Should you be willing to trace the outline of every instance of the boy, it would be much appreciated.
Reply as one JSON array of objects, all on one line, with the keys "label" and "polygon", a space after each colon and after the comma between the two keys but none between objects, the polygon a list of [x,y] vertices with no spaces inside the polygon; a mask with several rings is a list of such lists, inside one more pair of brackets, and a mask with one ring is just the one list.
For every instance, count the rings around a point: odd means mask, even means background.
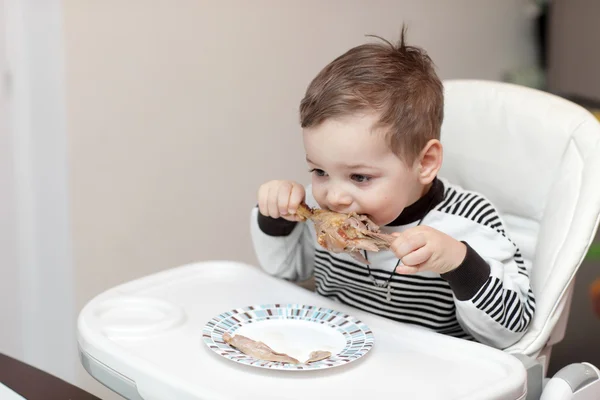
[{"label": "boy", "polygon": [[[313,182],[307,189],[293,181],[269,181],[258,190],[258,207],[252,211],[252,238],[261,267],[272,275],[291,280],[303,280],[315,275],[316,290],[319,294],[369,312],[395,320],[419,325],[444,334],[477,341],[502,349],[514,344],[526,331],[534,313],[535,303],[529,280],[530,267],[508,236],[496,210],[484,196],[463,189],[437,177],[442,161],[440,130],[443,118],[443,88],[430,58],[422,49],[404,44],[404,30],[397,46],[389,43],[366,44],[353,48],[327,65],[310,84],[299,108],[306,158]],[[396,236],[389,251],[363,254],[371,265],[360,264],[347,254],[334,254],[317,245],[313,223],[303,223],[294,213],[303,200],[310,206],[345,213],[365,214],[385,232]]]}]

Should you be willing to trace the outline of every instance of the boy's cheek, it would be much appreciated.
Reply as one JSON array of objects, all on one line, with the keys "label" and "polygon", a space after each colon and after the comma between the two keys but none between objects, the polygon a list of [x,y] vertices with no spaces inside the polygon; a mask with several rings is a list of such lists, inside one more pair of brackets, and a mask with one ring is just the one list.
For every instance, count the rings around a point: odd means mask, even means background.
[{"label": "boy's cheek", "polygon": [[319,185],[315,183],[313,178],[312,189],[312,195],[314,199],[315,199],[320,206],[323,204],[324,197],[323,195],[323,191],[319,186]]}]

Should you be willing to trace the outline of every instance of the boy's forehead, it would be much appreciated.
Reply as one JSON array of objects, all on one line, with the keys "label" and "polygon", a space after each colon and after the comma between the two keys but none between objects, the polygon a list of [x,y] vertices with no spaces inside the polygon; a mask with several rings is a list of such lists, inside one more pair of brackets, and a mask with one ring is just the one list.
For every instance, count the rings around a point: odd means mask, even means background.
[{"label": "boy's forehead", "polygon": [[303,133],[304,144],[308,160],[315,162],[330,162],[354,166],[374,164],[379,159],[390,155],[391,151],[384,132],[375,128],[378,122],[376,117],[368,115],[327,120],[315,127],[304,128]]}]

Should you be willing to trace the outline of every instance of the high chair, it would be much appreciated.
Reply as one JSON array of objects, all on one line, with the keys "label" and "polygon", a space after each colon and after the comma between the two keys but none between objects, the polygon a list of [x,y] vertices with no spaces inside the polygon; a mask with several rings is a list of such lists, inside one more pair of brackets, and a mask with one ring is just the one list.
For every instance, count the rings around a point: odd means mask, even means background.
[{"label": "high chair", "polygon": [[595,367],[585,363],[567,366],[557,373],[545,387],[542,380],[546,373],[553,345],[564,339],[575,275],[596,233],[600,214],[600,125],[591,113],[576,104],[548,93],[507,83],[471,80],[450,80],[445,82],[445,117],[442,129],[442,142],[444,146],[444,161],[440,175],[465,188],[482,193],[495,204],[504,220],[509,234],[527,260],[532,263],[531,282],[537,306],[530,328],[520,340],[504,351],[522,356],[529,367],[529,399],[537,398],[533,392],[544,390],[541,399],[600,399],[599,373]]},{"label": "high chair", "polygon": [[[600,371],[588,363],[570,364],[546,381],[546,370],[553,345],[561,340],[565,331],[574,276],[596,232],[600,210],[600,137],[600,125],[585,109],[555,96],[515,85],[480,81],[446,81],[445,121],[442,130],[445,161],[440,175],[465,188],[483,193],[497,206],[506,224],[506,229],[532,266],[531,279],[538,306],[530,328],[520,341],[502,351],[481,344],[440,334],[409,324],[403,324],[353,308],[269,275],[251,266],[229,261],[207,261],[170,269],[111,288],[92,299],[78,315],[78,341],[82,364],[93,377],[125,398],[135,400],[182,400],[252,398],[271,399],[292,398],[399,398],[433,400],[448,398],[467,400],[600,400]],[[223,359],[222,355],[233,354],[227,347],[220,356],[208,348],[213,337],[209,326],[215,316],[227,311],[252,317],[239,307],[268,304],[327,307],[355,317],[367,324],[375,339],[373,350],[356,362],[337,368],[298,372],[252,368]]]}]

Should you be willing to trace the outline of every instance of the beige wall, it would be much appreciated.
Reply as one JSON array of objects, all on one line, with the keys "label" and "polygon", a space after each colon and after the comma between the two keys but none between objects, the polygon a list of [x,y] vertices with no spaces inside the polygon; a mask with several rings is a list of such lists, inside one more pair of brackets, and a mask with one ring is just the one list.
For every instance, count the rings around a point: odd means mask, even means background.
[{"label": "beige wall", "polygon": [[[65,0],[65,24],[68,116],[77,310],[98,293],[121,282],[192,261],[212,259],[230,259],[256,263],[248,235],[249,211],[255,201],[255,192],[261,182],[274,178],[307,179],[297,120],[297,107],[306,86],[324,64],[350,47],[365,42],[364,34],[376,34],[393,39],[398,35],[402,21],[410,23],[409,41],[426,47],[438,65],[442,78],[461,77],[499,79],[508,69],[530,64],[534,60],[531,25],[521,0],[473,0],[305,1],[301,2],[271,1],[112,0],[96,1]],[[82,374],[81,385],[107,399],[113,396]]]}]

